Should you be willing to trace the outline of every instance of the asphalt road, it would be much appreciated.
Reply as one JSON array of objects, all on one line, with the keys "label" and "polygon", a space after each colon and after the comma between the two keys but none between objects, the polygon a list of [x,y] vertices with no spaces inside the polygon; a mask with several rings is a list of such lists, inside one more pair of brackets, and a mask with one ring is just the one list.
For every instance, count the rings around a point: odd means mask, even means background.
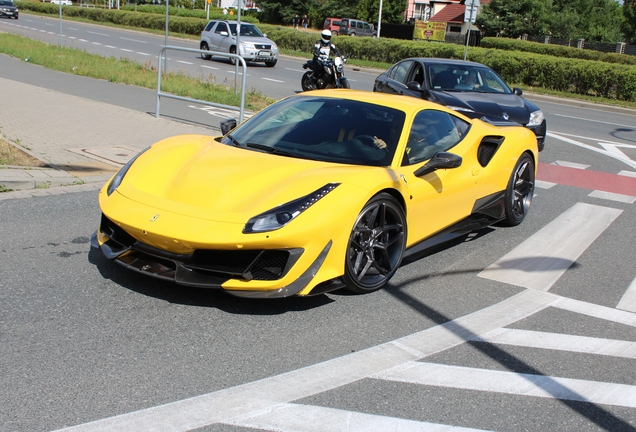
[{"label": "asphalt road", "polygon": [[[603,430],[636,431],[636,271],[634,266],[636,210],[629,196],[554,182],[539,181],[529,217],[518,228],[489,228],[403,265],[386,290],[360,296],[339,292],[316,297],[261,301],[234,298],[221,292],[185,288],[152,280],[115,266],[90,249],[89,238],[100,217],[94,191],[0,202],[0,430],[21,431],[53,430],[79,425],[75,430],[180,430],[219,431],[432,430],[436,425],[487,430]],[[607,172],[617,184],[622,176],[636,176],[635,115],[541,100],[551,132],[540,162],[579,170],[584,178]],[[19,76],[58,91],[78,92],[145,112],[152,112],[152,92],[144,90],[130,98],[130,88],[47,71],[30,64]],[[173,111],[184,121],[209,115],[202,106]],[[150,95],[151,105],[139,106],[144,95]]]}]

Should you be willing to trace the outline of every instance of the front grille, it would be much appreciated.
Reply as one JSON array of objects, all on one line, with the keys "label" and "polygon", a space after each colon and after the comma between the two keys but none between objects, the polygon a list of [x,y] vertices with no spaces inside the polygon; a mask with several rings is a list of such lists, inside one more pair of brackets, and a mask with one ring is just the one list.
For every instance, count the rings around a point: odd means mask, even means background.
[{"label": "front grille", "polygon": [[254,45],[256,49],[265,50],[265,49],[267,50],[271,49],[271,45],[267,44],[254,44]]},{"label": "front grille", "polygon": [[[234,279],[271,281],[281,279],[293,265],[302,253],[304,249],[284,249],[234,250],[220,250],[198,249],[192,255],[175,254],[152,247],[137,241],[125,231],[105,216],[103,214],[100,229],[108,237],[107,246],[114,253],[108,258],[116,258],[120,263],[143,273],[147,272],[157,276],[172,278],[180,274],[180,268],[188,272],[199,281],[209,280],[218,286],[220,280]],[[123,256],[119,257],[118,252],[128,251]],[[205,285],[204,281],[199,285]]]}]

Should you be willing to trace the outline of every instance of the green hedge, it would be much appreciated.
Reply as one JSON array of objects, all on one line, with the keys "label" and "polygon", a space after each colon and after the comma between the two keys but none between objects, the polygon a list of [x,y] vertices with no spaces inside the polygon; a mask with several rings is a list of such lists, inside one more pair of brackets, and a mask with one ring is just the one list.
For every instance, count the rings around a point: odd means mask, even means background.
[{"label": "green hedge", "polygon": [[[529,86],[628,101],[636,101],[636,65],[610,62],[605,59],[614,57],[625,58],[632,57],[613,54],[607,54],[523,41],[496,38],[485,38],[487,47],[495,39],[498,45],[497,49],[478,47],[469,47],[466,59],[485,64],[500,74],[505,81],[512,83],[522,83]],[[465,47],[461,45],[418,41],[409,41],[380,38],[356,38],[344,36],[335,36],[333,41],[341,52],[351,59],[359,59],[391,64],[408,57],[433,57],[463,59]],[[82,17],[91,20],[135,27],[165,30],[165,15],[154,13],[74,7],[63,7],[63,15]],[[311,53],[318,36],[313,33],[307,33],[280,26],[259,24],[259,28],[283,49],[307,53]],[[199,35],[208,21],[203,18],[175,16],[180,10],[171,8],[170,31],[190,35]],[[16,2],[21,9],[42,13],[56,15],[60,6],[44,3]],[[600,58],[582,59],[560,54],[561,51],[591,54]],[[519,42],[523,47],[536,46],[549,51],[533,53],[528,50],[512,50]]]},{"label": "green hedge", "polygon": [[512,39],[493,37],[486,37],[481,40],[480,45],[483,48],[534,53],[555,56],[563,58],[574,58],[599,61],[613,63],[636,65],[636,56],[626,55],[614,53],[608,53],[565,46]]}]

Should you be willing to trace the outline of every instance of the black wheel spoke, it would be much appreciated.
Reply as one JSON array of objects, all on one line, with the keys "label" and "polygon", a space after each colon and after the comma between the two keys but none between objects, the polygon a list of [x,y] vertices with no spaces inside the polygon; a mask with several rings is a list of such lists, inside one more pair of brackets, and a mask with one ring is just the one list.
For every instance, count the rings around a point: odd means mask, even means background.
[{"label": "black wheel spoke", "polygon": [[383,287],[396,271],[404,251],[405,237],[404,233],[405,221],[402,209],[394,200],[389,197],[372,201],[360,214],[350,237],[349,241],[346,267],[350,276],[348,285],[356,292],[367,292]]}]

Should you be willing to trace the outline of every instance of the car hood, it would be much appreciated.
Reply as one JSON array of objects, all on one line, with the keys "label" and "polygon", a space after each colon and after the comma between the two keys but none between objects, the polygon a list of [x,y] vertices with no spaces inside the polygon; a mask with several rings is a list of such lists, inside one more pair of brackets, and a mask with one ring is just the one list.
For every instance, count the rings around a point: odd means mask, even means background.
[{"label": "car hood", "polygon": [[[449,92],[431,91],[432,94],[446,105],[471,109],[480,115],[484,115],[490,119],[499,119],[503,118],[524,125],[528,123],[531,112],[539,109],[521,97],[514,94],[501,94],[472,92]],[[476,117],[473,115],[467,115],[470,117]]]},{"label": "car hood", "polygon": [[329,183],[347,183],[351,186],[367,189],[371,171],[379,168],[328,163],[269,154],[221,144],[207,137],[197,136],[181,136],[162,141],[140,156],[127,173],[117,192],[132,200],[155,208],[195,217],[222,222],[232,222],[241,221],[313,192]]},{"label": "car hood", "polygon": [[[240,36],[240,41],[243,42],[248,42],[256,44],[269,44],[274,46],[277,44],[271,40],[267,38],[258,36]],[[236,36],[232,36],[233,39],[236,40]]]},{"label": "car hood", "polygon": [[18,8],[14,6],[10,6],[0,5],[0,9],[12,11],[17,11],[18,9]]}]

